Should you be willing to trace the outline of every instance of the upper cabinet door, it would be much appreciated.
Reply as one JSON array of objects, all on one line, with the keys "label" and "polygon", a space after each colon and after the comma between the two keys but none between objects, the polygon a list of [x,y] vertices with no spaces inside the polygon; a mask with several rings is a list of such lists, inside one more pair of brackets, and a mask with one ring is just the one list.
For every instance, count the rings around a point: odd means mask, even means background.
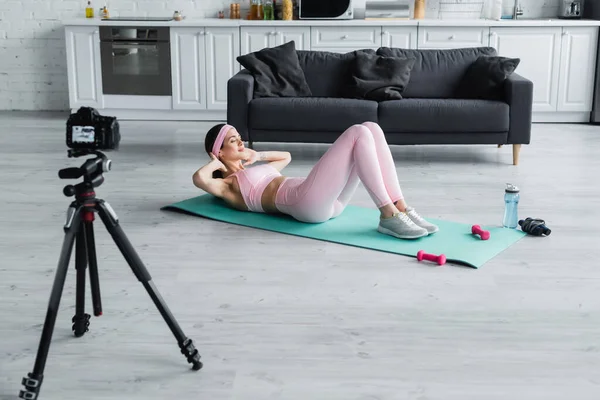
[{"label": "upper cabinet door", "polygon": [[206,52],[205,41],[205,29],[202,27],[181,27],[174,28],[170,28],[171,42],[172,95],[172,108],[185,110],[196,109],[206,109],[206,65],[205,56]]},{"label": "upper cabinet door", "polygon": [[558,111],[579,112],[588,112],[592,110],[592,106],[597,49],[598,27],[563,27],[559,74],[560,78],[558,92]]},{"label": "upper cabinet door", "polygon": [[382,46],[385,47],[395,48],[412,49],[417,49],[417,37],[418,27],[404,27],[384,26],[382,33]]},{"label": "upper cabinet door", "polygon": [[89,107],[100,108],[104,107],[103,103],[100,46],[99,30],[98,26],[72,26],[65,28],[68,82],[69,96],[69,104],[70,108]]},{"label": "upper cabinet door", "polygon": [[261,50],[265,48],[276,46],[276,38],[273,33],[276,29],[269,27],[241,27],[241,41],[240,45],[241,49],[241,54],[243,55]]},{"label": "upper cabinet door", "polygon": [[503,27],[499,28],[492,28],[490,34],[490,45],[496,49],[500,56],[520,58],[520,63],[515,72],[533,82],[533,112],[551,112],[557,110],[561,39],[562,28],[558,27]]},{"label": "upper cabinet door", "polygon": [[237,28],[223,27],[206,28],[206,50],[207,94],[207,109],[227,110],[227,90],[228,80],[240,70],[240,66],[236,59],[240,54],[240,43],[239,32]]}]

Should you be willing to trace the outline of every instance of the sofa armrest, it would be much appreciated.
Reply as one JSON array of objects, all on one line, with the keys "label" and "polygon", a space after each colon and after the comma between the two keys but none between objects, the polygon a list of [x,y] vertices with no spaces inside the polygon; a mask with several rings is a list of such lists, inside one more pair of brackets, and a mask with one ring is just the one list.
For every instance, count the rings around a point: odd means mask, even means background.
[{"label": "sofa armrest", "polygon": [[508,144],[530,144],[532,117],[533,89],[533,82],[515,73],[511,73],[505,82],[505,100],[508,104],[510,108],[509,115],[510,120],[509,125]]},{"label": "sofa armrest", "polygon": [[248,120],[249,104],[253,98],[254,88],[254,77],[248,70],[243,69],[228,80],[227,93],[227,123],[235,127],[245,141],[249,140]]}]

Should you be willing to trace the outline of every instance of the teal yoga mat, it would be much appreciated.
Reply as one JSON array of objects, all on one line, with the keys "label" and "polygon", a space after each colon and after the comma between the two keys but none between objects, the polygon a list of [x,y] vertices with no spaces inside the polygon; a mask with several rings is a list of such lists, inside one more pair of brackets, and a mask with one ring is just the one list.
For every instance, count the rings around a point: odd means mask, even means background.
[{"label": "teal yoga mat", "polygon": [[379,233],[376,229],[379,215],[379,210],[349,205],[337,218],[318,224],[310,224],[299,222],[286,215],[275,215],[240,211],[230,208],[221,200],[211,195],[206,194],[162,207],[162,210],[178,211],[224,222],[308,238],[415,257],[420,249],[433,254],[445,254],[448,263],[463,264],[477,269],[526,235],[519,230],[500,227],[480,225],[492,234],[488,241],[481,240],[477,235],[471,235],[471,225],[449,221],[427,218],[440,227],[440,231],[432,235],[414,240],[403,240]]}]

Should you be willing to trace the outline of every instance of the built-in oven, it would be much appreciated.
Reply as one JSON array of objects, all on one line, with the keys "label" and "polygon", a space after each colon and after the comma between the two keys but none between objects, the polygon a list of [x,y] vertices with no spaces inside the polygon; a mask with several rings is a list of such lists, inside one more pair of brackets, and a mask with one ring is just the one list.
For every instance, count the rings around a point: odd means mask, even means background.
[{"label": "built-in oven", "polygon": [[108,95],[170,96],[172,92],[170,50],[170,34],[169,27],[104,26],[100,26],[101,67],[103,94]]}]

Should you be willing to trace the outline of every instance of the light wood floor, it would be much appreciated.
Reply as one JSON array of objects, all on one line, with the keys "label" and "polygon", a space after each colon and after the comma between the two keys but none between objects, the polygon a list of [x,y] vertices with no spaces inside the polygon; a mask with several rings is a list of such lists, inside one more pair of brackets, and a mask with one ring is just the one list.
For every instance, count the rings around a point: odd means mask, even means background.
[{"label": "light wood floor", "polygon": [[[405,196],[423,215],[474,224],[500,224],[503,211],[503,187],[508,181],[522,188],[520,215],[546,219],[553,233],[547,238],[526,237],[478,270],[450,265],[439,267],[410,258],[256,230],[159,210],[161,206],[199,194],[191,184],[191,173],[206,161],[202,139],[210,123],[121,122],[123,141],[119,152],[109,152],[114,166],[97,192],[116,210],[125,231],[154,278],[154,282],[187,335],[195,341],[206,367],[198,372],[190,371],[172,336],[142,286],[138,283],[100,222],[95,224],[104,316],[92,319],[90,330],[83,338],[73,338],[70,320],[74,311],[75,270],[69,271],[39,399],[88,399],[327,400],[596,400],[600,398],[600,214],[600,127],[577,125],[534,125],[532,145],[522,147],[520,165],[512,166],[511,146],[409,146],[392,148]],[[21,378],[32,369],[63,236],[64,214],[71,200],[63,196],[59,168],[82,165],[83,159],[68,159],[64,131],[67,114],[3,113],[0,122],[0,399],[17,399]],[[287,172],[291,176],[306,174],[327,147],[323,145],[258,145],[256,149],[291,150],[294,159]],[[373,207],[365,190],[361,186],[351,204]]]}]

